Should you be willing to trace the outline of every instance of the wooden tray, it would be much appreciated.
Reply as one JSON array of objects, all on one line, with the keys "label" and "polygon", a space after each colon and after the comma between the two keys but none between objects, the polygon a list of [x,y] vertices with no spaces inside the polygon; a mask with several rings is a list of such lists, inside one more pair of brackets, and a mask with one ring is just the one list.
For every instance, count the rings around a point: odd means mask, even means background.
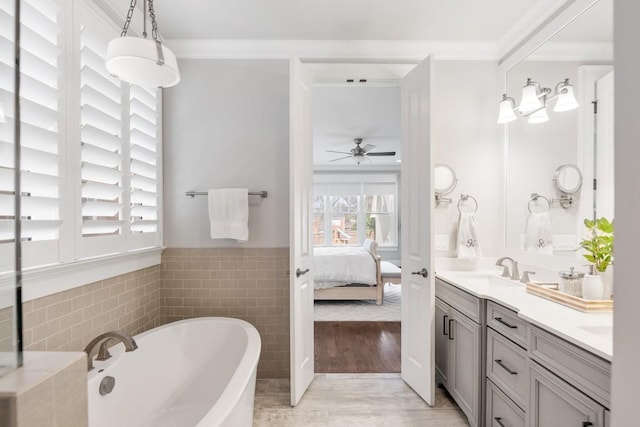
[{"label": "wooden tray", "polygon": [[584,312],[608,312],[613,311],[613,300],[588,300],[561,292],[548,286],[543,286],[532,282],[526,284],[526,291],[537,296],[553,301],[574,309]]}]

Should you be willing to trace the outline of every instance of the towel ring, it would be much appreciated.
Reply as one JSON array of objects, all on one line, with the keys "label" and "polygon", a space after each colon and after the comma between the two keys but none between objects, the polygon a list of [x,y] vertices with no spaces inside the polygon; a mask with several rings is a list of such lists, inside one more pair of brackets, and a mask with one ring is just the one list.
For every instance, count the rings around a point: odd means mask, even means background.
[{"label": "towel ring", "polygon": [[473,200],[475,204],[475,208],[474,209],[471,213],[476,213],[478,210],[478,203],[476,199],[472,196],[467,194],[461,194],[458,203],[457,202],[457,207],[460,213],[462,213],[461,207],[461,203],[469,199]]},{"label": "towel ring", "polygon": [[534,213],[533,212],[531,208],[533,203],[537,201],[540,198],[546,201],[547,205],[547,209],[543,212],[547,212],[550,210],[551,204],[550,200],[546,197],[538,194],[536,193],[532,193],[529,201],[527,207],[530,214]]}]

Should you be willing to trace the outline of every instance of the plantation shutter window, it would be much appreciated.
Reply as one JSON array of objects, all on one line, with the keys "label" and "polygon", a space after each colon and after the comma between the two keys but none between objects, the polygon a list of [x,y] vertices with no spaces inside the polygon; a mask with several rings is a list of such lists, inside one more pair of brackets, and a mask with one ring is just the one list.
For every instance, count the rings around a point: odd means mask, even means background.
[{"label": "plantation shutter window", "polygon": [[157,183],[158,173],[158,114],[157,107],[158,103],[157,90],[149,90],[131,84],[129,97],[130,103],[130,184],[131,192],[130,201],[131,233],[158,233],[158,187]]},{"label": "plantation shutter window", "polygon": [[105,64],[108,43],[114,37],[118,37],[118,32],[87,7],[82,10],[82,21],[80,27],[80,107],[81,215],[82,219],[80,252],[76,258],[82,258],[121,251],[122,245],[121,238],[124,222],[124,189],[126,185],[123,168],[125,157],[123,135],[123,96],[124,92],[122,83],[108,74]]},{"label": "plantation shutter window", "polygon": [[[21,4],[21,29],[20,52],[21,57],[20,90],[21,130],[21,238],[23,242],[23,267],[54,263],[59,260],[59,244],[61,219],[60,204],[62,142],[61,129],[62,118],[61,109],[61,64],[62,60],[60,15],[62,6],[56,0],[24,0]],[[13,157],[13,130],[15,113],[7,106],[12,106],[14,93],[14,57],[0,57],[0,99],[7,115],[7,122],[0,126],[0,224],[0,241],[13,240],[7,232],[15,217],[13,202],[14,172]],[[6,1],[0,7],[0,41],[3,53],[11,52],[14,39],[13,28],[14,11],[9,9]]]}]

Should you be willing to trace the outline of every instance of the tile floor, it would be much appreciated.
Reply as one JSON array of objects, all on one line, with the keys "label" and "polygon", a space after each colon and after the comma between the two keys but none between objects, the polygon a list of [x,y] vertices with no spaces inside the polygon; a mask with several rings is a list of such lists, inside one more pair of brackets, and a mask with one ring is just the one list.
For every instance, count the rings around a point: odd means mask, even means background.
[{"label": "tile floor", "polygon": [[254,427],[273,426],[279,427],[300,426],[364,426],[368,427],[381,426],[402,427],[400,426],[459,427],[468,426],[466,418],[446,392],[436,387],[436,404],[431,408],[419,398],[402,380],[399,374],[316,374],[314,381],[298,405],[294,409],[290,406],[289,379],[266,379],[257,381],[254,414]]}]

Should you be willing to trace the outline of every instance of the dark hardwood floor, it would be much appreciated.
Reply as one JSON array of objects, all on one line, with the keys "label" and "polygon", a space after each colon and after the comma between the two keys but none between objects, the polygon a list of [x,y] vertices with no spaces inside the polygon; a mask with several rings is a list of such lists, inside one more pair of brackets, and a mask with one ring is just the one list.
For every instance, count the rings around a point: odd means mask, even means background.
[{"label": "dark hardwood floor", "polygon": [[323,322],[317,321],[314,323],[315,329],[315,373],[400,373],[401,356],[400,345],[401,322]]}]

